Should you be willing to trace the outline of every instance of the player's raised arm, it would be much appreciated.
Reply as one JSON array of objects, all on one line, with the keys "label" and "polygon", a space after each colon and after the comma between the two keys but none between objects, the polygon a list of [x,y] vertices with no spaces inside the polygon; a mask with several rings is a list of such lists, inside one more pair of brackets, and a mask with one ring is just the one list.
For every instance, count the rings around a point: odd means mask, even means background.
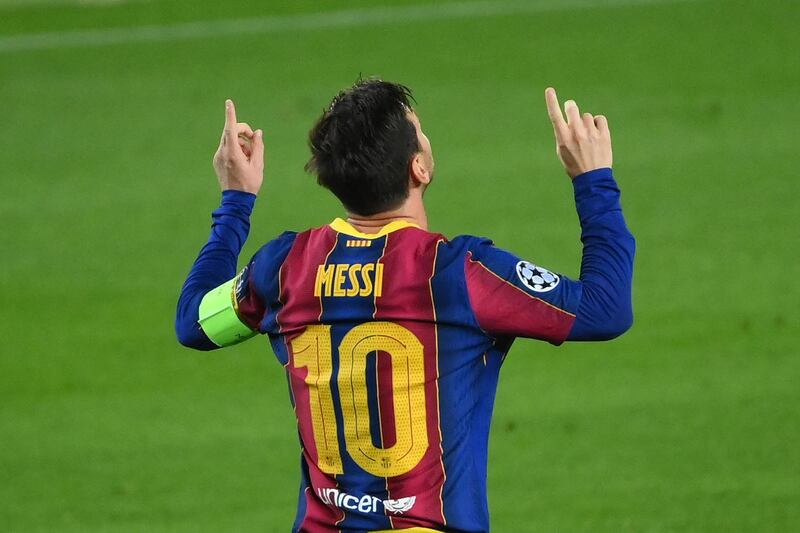
[{"label": "player's raised arm", "polygon": [[176,335],[181,344],[195,349],[208,350],[237,343],[254,335],[253,324],[246,324],[238,315],[231,296],[235,290],[237,260],[249,232],[249,218],[263,180],[264,156],[263,133],[259,130],[253,131],[248,124],[238,122],[233,101],[227,100],[225,104],[225,126],[213,162],[222,193],[221,206],[212,213],[212,229],[210,237],[197,258],[183,286],[178,303],[175,324]]},{"label": "player's raised arm", "polygon": [[608,340],[625,332],[632,324],[631,288],[635,242],[625,223],[619,201],[620,193],[612,173],[611,137],[605,117],[580,112],[576,103],[570,99],[565,105],[566,119],[562,113],[555,90],[549,87],[545,94],[548,113],[554,130],[557,153],[574,187],[576,205],[582,229],[583,254],[580,280],[573,280],[515,256],[494,246],[485,240],[471,244],[465,269],[468,289],[475,316],[481,328],[493,335],[532,337],[557,344],[565,340]]},{"label": "player's raised arm", "polygon": [[575,314],[575,321],[568,336],[568,340],[604,340],[616,337],[631,327],[633,319],[631,292],[635,241],[625,223],[620,202],[620,192],[612,173],[612,148],[610,130],[605,116],[581,113],[575,100],[566,101],[564,107],[566,118],[562,115],[556,91],[551,87],[544,92],[549,117],[553,126],[558,155],[567,173],[573,180],[576,205],[582,229],[583,252],[580,277],[581,287],[581,300]]}]

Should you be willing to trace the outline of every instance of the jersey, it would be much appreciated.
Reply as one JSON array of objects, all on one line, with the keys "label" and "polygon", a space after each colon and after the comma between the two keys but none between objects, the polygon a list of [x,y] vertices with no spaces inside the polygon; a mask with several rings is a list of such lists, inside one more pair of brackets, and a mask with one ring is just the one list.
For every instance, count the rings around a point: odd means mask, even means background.
[{"label": "jersey", "polygon": [[294,532],[381,532],[400,529],[413,533],[436,531],[481,532],[489,530],[486,494],[487,440],[499,370],[514,337],[524,336],[553,342],[610,340],[624,333],[633,325],[632,284],[635,241],[623,218],[619,189],[609,167],[579,175],[572,180],[583,248],[579,281],[574,281],[494,247],[488,239],[466,236],[449,239],[403,222],[393,222],[374,235],[361,234],[342,220],[302,233],[287,232],[263,247],[237,276],[236,263],[248,234],[255,195],[238,190],[224,190],[220,207],[213,212],[211,233],[183,284],[175,315],[175,333],[180,344],[200,351],[234,345],[260,332],[266,334],[287,374],[290,396],[298,421],[302,479]]},{"label": "jersey", "polygon": [[301,485],[294,531],[311,533],[375,531],[418,527],[441,531],[482,532],[490,530],[486,485],[488,436],[499,372],[505,356],[515,337],[530,337],[558,344],[567,338],[581,298],[580,283],[524,260],[494,246],[490,240],[467,235],[450,240],[405,222],[393,222],[376,234],[363,234],[339,218],[331,224],[300,233],[287,232],[261,248],[234,281],[232,295],[237,316],[248,327],[269,337],[275,355],[286,371],[292,407],[296,413],[301,450]]}]

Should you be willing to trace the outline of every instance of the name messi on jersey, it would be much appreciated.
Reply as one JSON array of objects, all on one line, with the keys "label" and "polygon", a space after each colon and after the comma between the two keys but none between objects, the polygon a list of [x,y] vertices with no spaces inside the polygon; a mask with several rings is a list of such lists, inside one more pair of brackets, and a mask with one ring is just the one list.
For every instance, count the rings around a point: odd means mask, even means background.
[{"label": "name messi on jersey", "polygon": [[358,296],[363,297],[370,296],[381,297],[382,291],[384,265],[380,263],[369,263],[363,264],[355,263],[353,264],[335,264],[319,265],[316,276],[314,291],[314,296],[339,297],[353,297]]}]

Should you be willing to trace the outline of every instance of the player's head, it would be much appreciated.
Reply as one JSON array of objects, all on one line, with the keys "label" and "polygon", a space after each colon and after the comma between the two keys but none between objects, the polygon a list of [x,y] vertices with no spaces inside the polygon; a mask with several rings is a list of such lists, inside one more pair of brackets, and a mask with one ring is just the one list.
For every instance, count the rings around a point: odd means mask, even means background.
[{"label": "player's head", "polygon": [[400,84],[374,79],[360,80],[352,87],[338,94],[313,127],[309,135],[311,156],[305,168],[317,176],[318,183],[331,191],[350,212],[366,216],[398,208],[408,198],[410,189],[418,186],[422,192],[432,178],[434,165],[430,143],[420,127],[419,120],[411,106],[413,99],[410,89]]}]

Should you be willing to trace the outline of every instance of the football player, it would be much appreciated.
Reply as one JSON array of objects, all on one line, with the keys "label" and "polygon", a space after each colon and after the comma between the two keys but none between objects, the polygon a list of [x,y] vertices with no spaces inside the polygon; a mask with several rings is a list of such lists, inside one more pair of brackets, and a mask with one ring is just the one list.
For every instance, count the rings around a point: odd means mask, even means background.
[{"label": "football player", "polygon": [[204,351],[233,345],[263,333],[288,376],[290,399],[297,417],[301,450],[301,480],[294,532],[368,532],[398,530],[409,532],[489,532],[486,480],[489,427],[500,369],[515,337],[525,337],[550,342],[611,340],[632,325],[631,284],[635,244],[622,215],[620,192],[612,172],[611,136],[605,116],[581,113],[575,101],[566,101],[563,114],[554,89],[544,92],[559,157],[571,179],[582,235],[583,253],[579,279],[572,279],[494,246],[490,239],[472,236],[447,237],[429,229],[423,195],[434,180],[435,161],[408,87],[370,78],[337,95],[311,130],[308,170],[342,202],[345,215],[326,225],[300,232],[288,231],[265,244],[236,275],[237,259],[248,234],[250,216],[263,180],[264,148],[262,131],[238,121],[232,101],[226,101],[226,124],[213,162],[222,191],[221,205],[212,214],[212,230],[183,287],[178,304],[176,330],[181,344]]}]

